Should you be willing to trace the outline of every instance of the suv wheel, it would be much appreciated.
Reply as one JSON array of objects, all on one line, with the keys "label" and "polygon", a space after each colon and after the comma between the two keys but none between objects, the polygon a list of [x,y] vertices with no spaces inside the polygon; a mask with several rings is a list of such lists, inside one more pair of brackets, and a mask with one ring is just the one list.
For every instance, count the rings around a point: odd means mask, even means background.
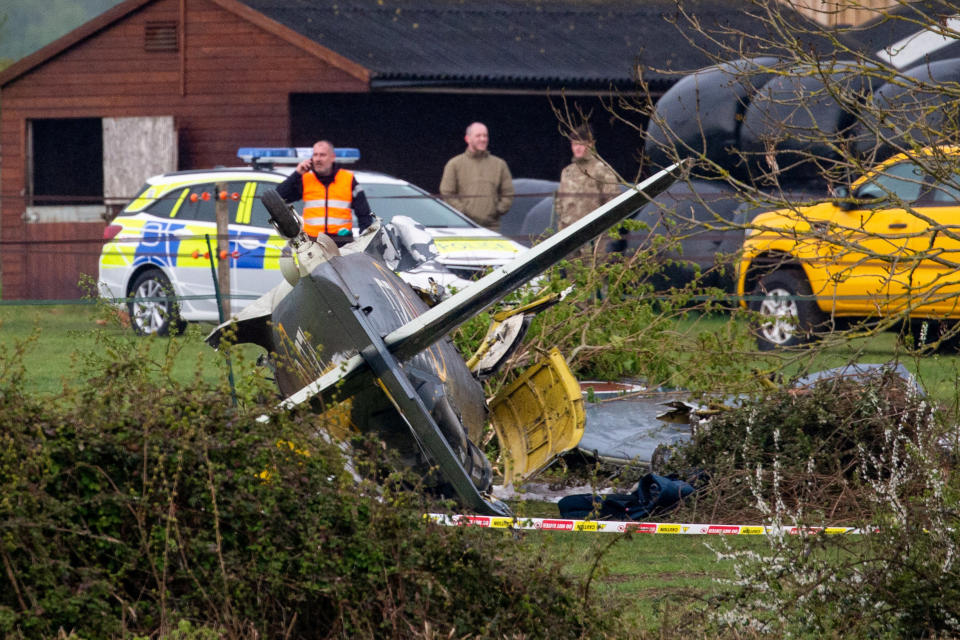
[{"label": "suv wheel", "polygon": [[780,347],[791,347],[812,341],[815,337],[815,330],[821,326],[824,320],[824,315],[813,299],[799,299],[812,294],[811,289],[803,273],[793,269],[781,269],[763,277],[753,293],[755,299],[750,302],[750,308],[755,314],[757,342],[759,350],[768,351]]},{"label": "suv wheel", "polygon": [[[160,270],[150,269],[140,274],[135,280],[129,293],[133,299],[128,303],[131,325],[138,335],[178,335],[183,332],[186,323],[180,319],[178,305],[175,300],[173,289],[169,280]],[[166,298],[159,301],[155,298]]]}]

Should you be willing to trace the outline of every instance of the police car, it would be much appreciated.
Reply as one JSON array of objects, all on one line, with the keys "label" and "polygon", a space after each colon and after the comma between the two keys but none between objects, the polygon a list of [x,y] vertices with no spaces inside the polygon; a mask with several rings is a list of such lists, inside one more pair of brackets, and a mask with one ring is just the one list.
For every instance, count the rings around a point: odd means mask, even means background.
[{"label": "police car", "polygon": [[[173,172],[149,178],[141,191],[104,230],[104,243],[99,263],[99,292],[102,297],[127,304],[133,329],[141,335],[179,333],[188,321],[219,321],[214,281],[218,260],[230,260],[230,291],[220,293],[230,297],[231,313],[235,313],[282,281],[279,260],[286,243],[275,233],[260,197],[266,190],[274,188],[292,172],[298,160],[311,155],[310,148],[242,148],[237,155],[247,163],[245,167]],[[376,172],[354,171],[374,213],[386,224],[396,216],[405,216],[426,228],[439,254],[438,263],[461,278],[470,279],[486,270],[509,262],[525,247],[476,224],[461,213],[408,182]],[[216,256],[216,203],[225,203],[229,217],[229,249]],[[359,160],[358,150],[337,148],[337,163],[346,164]],[[302,203],[293,203],[300,212]]]}]

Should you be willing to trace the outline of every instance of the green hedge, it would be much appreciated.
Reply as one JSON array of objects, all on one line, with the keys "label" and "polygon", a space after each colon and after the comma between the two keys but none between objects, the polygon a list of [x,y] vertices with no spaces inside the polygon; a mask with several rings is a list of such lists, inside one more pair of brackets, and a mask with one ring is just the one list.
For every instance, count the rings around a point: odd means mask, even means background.
[{"label": "green hedge", "polygon": [[[377,475],[378,483],[359,480],[346,470],[340,450],[321,438],[323,419],[312,413],[275,413],[264,389],[242,382],[235,407],[229,390],[196,382],[182,386],[163,376],[164,367],[142,359],[136,350],[114,343],[82,367],[85,380],[56,399],[23,394],[15,353],[5,353],[0,379],[0,632],[4,637],[43,638],[63,633],[89,638],[177,635],[184,629],[215,630],[221,637],[362,638],[449,637],[597,637],[613,630],[614,620],[586,603],[578,587],[564,578],[553,560],[519,553],[511,534],[434,525],[423,519],[424,510],[436,508],[420,492],[404,490],[417,481],[389,471],[383,460],[356,457],[352,468],[362,475]],[[374,442],[357,450],[381,451]]]}]

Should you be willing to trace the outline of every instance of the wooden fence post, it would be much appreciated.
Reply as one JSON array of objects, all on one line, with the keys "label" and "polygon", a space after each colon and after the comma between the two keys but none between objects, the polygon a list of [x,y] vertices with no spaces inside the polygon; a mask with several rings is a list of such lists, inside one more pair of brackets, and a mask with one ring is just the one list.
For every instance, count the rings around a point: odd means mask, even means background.
[{"label": "wooden fence post", "polygon": [[217,183],[216,188],[216,199],[215,210],[217,226],[217,235],[216,254],[218,259],[217,270],[219,286],[221,293],[224,319],[229,319],[231,315],[231,309],[230,296],[231,292],[230,279],[230,268],[231,260],[229,238],[229,215],[227,187],[227,183]]}]

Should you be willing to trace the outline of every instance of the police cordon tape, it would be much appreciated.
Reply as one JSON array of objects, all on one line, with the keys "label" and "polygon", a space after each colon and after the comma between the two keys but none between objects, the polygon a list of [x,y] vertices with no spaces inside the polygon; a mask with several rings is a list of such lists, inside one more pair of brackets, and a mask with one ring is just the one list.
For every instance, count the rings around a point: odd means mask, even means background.
[{"label": "police cordon tape", "polygon": [[498,529],[583,532],[588,533],[636,533],[682,535],[771,535],[776,534],[799,535],[834,535],[867,533],[864,529],[852,527],[784,527],[753,525],[702,524],[577,520],[573,519],[508,517],[465,515],[455,515],[431,513],[423,516],[435,523],[446,526],[467,526]]}]

